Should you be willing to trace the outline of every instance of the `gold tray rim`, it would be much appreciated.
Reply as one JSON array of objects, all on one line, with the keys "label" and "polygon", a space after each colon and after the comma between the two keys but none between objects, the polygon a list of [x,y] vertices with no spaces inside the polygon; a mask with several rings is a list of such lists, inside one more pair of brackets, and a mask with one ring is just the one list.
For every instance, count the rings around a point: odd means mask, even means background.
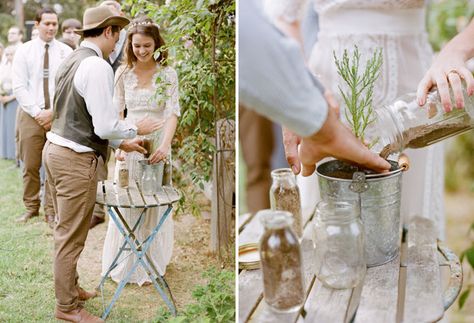
[{"label": "gold tray rim", "polygon": [[[259,269],[260,267],[260,261],[241,261],[239,256],[239,269],[244,270],[250,270]],[[258,252],[258,244],[256,243],[247,243],[239,246],[238,256],[239,255],[240,257],[240,255],[252,252]]]}]

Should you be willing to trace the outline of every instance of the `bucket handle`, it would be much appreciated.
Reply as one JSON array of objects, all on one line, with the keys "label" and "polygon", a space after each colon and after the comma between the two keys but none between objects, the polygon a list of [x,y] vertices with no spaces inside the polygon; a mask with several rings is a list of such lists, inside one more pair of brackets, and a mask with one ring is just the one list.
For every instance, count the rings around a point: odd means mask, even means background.
[{"label": "bucket handle", "polygon": [[366,177],[364,172],[355,172],[353,175],[352,182],[349,186],[350,190],[351,190],[356,193],[361,193],[366,191],[369,187],[368,183],[366,181]]}]

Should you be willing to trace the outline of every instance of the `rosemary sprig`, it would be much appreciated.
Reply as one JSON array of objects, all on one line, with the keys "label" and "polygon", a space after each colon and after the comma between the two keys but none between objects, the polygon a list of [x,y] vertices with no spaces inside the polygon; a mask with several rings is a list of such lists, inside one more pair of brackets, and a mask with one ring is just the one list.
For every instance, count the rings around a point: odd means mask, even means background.
[{"label": "rosemary sprig", "polygon": [[[365,131],[368,126],[376,120],[373,114],[373,90],[375,82],[380,73],[380,69],[383,60],[381,48],[376,49],[372,57],[367,61],[365,70],[360,73],[360,61],[361,55],[356,45],[351,58],[349,56],[347,49],[344,50],[342,59],[338,59],[334,51],[333,53],[338,72],[347,85],[349,90],[344,91],[341,86],[338,86],[340,92],[346,106],[345,113],[346,118],[353,131],[355,136],[365,143],[364,136]],[[375,143],[368,143],[370,147]]]}]

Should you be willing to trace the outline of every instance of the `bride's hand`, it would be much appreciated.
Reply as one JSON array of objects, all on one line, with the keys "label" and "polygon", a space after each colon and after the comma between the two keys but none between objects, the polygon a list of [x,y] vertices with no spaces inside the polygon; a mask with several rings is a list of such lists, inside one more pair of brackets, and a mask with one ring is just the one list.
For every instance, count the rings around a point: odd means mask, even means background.
[{"label": "bride's hand", "polygon": [[163,125],[165,121],[164,120],[160,120],[151,117],[145,116],[145,117],[141,119],[136,123],[137,129],[137,134],[140,135],[146,135],[151,133],[163,127]]},{"label": "bride's hand", "polygon": [[151,155],[149,159],[152,164],[159,162],[166,159],[168,155],[169,149],[167,145],[160,145],[155,152]]},{"label": "bride's hand", "polygon": [[450,95],[450,89],[451,87],[456,106],[460,108],[464,107],[464,102],[462,86],[463,79],[466,84],[467,93],[470,97],[474,92],[474,79],[472,74],[467,67],[466,61],[474,56],[474,47],[471,41],[474,35],[474,19],[465,29],[446,44],[434,60],[431,66],[419,84],[417,90],[417,100],[419,105],[425,105],[428,91],[433,87],[437,87],[439,95],[445,111],[450,111],[452,106]]},{"label": "bride's hand", "polygon": [[418,105],[425,105],[428,91],[433,87],[437,87],[438,92],[445,111],[448,112],[452,110],[452,104],[450,94],[450,87],[452,90],[456,107],[464,108],[464,102],[462,84],[462,80],[465,80],[467,87],[467,92],[470,96],[474,91],[474,79],[471,73],[467,68],[464,62],[454,54],[448,51],[445,53],[440,53],[432,65],[418,85],[417,91]]}]

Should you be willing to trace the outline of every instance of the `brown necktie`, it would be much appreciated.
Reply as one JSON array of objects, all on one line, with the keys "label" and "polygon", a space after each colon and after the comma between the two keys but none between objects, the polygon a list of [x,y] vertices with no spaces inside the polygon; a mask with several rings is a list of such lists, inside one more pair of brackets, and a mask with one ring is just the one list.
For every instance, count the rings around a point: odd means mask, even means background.
[{"label": "brown necktie", "polygon": [[49,44],[45,44],[45,51],[43,67],[43,90],[45,106],[45,109],[49,109],[50,107],[49,85],[49,54],[48,52]]}]

